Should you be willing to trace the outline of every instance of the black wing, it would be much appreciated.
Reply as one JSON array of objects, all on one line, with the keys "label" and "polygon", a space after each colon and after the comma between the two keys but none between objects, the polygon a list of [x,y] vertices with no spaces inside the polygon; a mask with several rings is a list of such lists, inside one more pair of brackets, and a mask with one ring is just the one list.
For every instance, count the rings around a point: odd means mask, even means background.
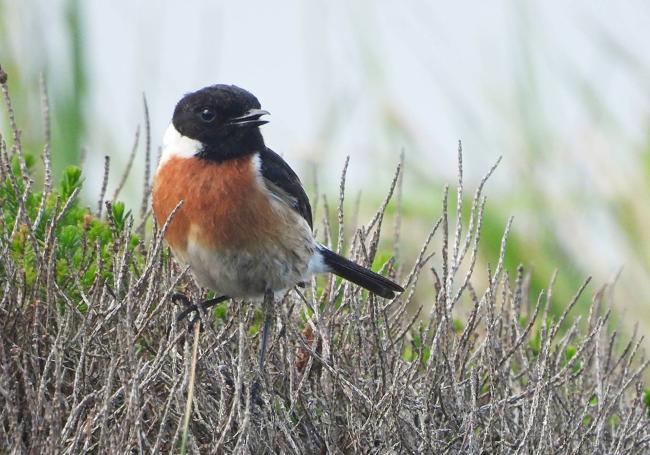
[{"label": "black wing", "polygon": [[307,196],[303,188],[299,178],[287,163],[276,153],[267,147],[265,150],[260,152],[261,169],[260,170],[262,175],[265,180],[270,191],[298,212],[307,222],[313,230],[311,207]]}]

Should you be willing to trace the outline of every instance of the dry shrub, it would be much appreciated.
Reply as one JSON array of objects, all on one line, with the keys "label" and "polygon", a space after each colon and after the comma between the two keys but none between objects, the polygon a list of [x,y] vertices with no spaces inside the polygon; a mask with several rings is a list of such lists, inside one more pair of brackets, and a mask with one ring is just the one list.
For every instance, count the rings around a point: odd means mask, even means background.
[{"label": "dry shrub", "polygon": [[[597,291],[585,322],[571,310],[587,283],[558,319],[547,315],[552,288],[531,300],[525,271],[506,271],[503,267],[509,221],[494,270],[474,271],[485,203],[482,191],[487,175],[475,193],[469,219],[450,220],[446,190],[441,218],[434,223],[418,257],[397,267],[391,259],[383,265],[383,272],[399,279],[407,291],[393,300],[383,300],[332,278],[278,296],[266,370],[257,370],[259,310],[249,302],[231,301],[202,318],[187,450],[192,453],[642,453],[650,448],[650,431],[641,375],[648,363],[639,358],[640,337],[623,342],[606,328],[609,317],[609,286]],[[49,146],[41,154],[45,168],[42,191],[35,191],[29,158],[22,147],[4,82],[5,105],[9,106],[11,147],[3,135],[0,147],[0,279],[0,451],[10,453],[145,453],[180,452],[192,361],[193,331],[174,318],[179,309],[169,301],[174,290],[183,289],[196,299],[203,297],[187,273],[172,262],[158,232],[146,229],[146,198],[137,221],[113,200],[104,208],[105,181],[97,210],[82,208],[77,199],[81,176],[72,168],[57,187],[51,180]],[[399,182],[399,167],[385,202],[368,224],[357,229],[345,252],[363,264],[373,264],[387,204]],[[430,295],[427,308],[407,313],[419,276],[434,273],[436,286],[423,283]],[[344,177],[338,211],[338,247],[342,248]],[[440,271],[427,266],[434,244],[441,253]],[[454,320],[461,302],[472,309],[465,321]],[[456,203],[463,204],[461,153]],[[320,237],[332,238],[326,215]],[[489,284],[482,290],[472,285],[480,281]],[[149,177],[143,178],[147,198]]]}]

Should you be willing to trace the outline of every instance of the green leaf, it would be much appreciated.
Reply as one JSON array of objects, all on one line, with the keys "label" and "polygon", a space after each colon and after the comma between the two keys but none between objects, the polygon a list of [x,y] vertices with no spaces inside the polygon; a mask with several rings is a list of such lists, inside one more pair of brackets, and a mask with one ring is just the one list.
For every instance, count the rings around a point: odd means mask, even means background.
[{"label": "green leaf", "polygon": [[215,306],[213,311],[213,315],[215,319],[219,319],[223,321],[227,320],[228,310],[228,304],[225,302]]},{"label": "green leaf", "polygon": [[70,165],[66,168],[64,172],[60,187],[62,196],[64,200],[67,200],[77,188],[80,188],[82,183],[82,176],[80,167]]},{"label": "green leaf", "polygon": [[60,231],[58,237],[59,243],[62,248],[69,250],[73,250],[80,244],[83,232],[77,226],[69,225],[67,226],[63,226]]},{"label": "green leaf", "polygon": [[460,319],[454,318],[452,323],[454,332],[458,334],[460,334],[462,333],[464,329],[464,325],[462,321]]},{"label": "green leaf", "polygon": [[126,210],[125,204],[122,202],[115,202],[112,206],[112,217],[116,227],[120,232],[124,230],[126,220],[131,212]]}]

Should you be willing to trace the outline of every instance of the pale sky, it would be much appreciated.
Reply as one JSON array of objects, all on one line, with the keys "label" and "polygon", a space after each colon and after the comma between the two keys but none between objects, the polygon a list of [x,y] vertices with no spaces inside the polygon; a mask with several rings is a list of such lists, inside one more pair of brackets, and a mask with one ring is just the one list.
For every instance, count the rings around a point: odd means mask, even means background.
[{"label": "pale sky", "polygon": [[[81,2],[84,22],[83,44],[90,73],[87,106],[90,130],[85,142],[100,160],[103,155],[127,155],[136,125],[142,122],[141,93],[146,93],[150,106],[154,146],[159,143],[175,104],[182,94],[213,83],[233,83],[253,92],[273,115],[263,130],[268,144],[298,168],[315,161],[328,178],[336,176],[345,155],[351,155],[352,184],[362,187],[374,177],[376,157],[386,165],[395,161],[402,148],[413,163],[411,171],[428,176],[453,177],[456,143],[460,138],[477,171],[469,176],[475,179],[500,155],[504,155],[504,168],[520,166],[520,134],[523,111],[536,116],[533,122],[552,147],[581,148],[584,135],[601,134],[608,146],[616,147],[617,160],[645,139],[650,91],[650,57],[646,48],[650,40],[650,8],[644,0],[611,3],[587,1],[402,2],[374,1],[267,2],[100,0]],[[9,45],[38,72],[45,66],[51,87],[65,77],[66,48],[61,0],[0,0],[14,39]],[[387,135],[386,122],[396,121],[407,134]],[[598,117],[604,110],[609,119],[603,132]]]},{"label": "pale sky", "polygon": [[[124,1],[85,2],[87,53],[91,66],[90,113],[97,121],[88,140],[91,149],[98,150],[110,139],[118,151],[128,152],[134,127],[141,119],[140,94],[146,92],[150,105],[154,143],[158,143],[177,100],[186,92],[214,83],[234,83],[254,93],[273,116],[263,131],[269,145],[299,167],[305,160],[320,162],[330,173],[339,170],[343,156],[352,155],[351,171],[362,183],[373,175],[366,165],[378,155],[383,163],[395,161],[402,147],[408,153],[416,153],[407,141],[386,141],[381,124],[382,113],[390,109],[412,132],[427,163],[416,170],[435,175],[453,176],[456,142],[462,139],[477,171],[475,177],[500,154],[517,160],[516,142],[510,142],[512,118],[519,115],[516,99],[517,82],[524,71],[522,54],[532,61],[542,98],[538,108],[555,136],[572,144],[572,135],[594,124],[573,84],[584,78],[599,95],[600,101],[616,118],[620,127],[612,134],[632,144],[643,137],[648,111],[649,82],[639,82],[621,62],[609,55],[601,28],[648,64],[648,56],[643,44],[650,42],[649,9],[640,2],[622,2],[614,6],[594,6],[594,2],[406,2],[372,1],[284,2]],[[529,39],[529,52],[522,42]]]}]

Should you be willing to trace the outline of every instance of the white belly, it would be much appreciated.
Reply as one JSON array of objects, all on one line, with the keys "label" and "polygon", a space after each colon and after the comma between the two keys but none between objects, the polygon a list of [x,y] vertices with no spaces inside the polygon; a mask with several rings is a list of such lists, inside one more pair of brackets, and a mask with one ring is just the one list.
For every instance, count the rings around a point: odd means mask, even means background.
[{"label": "white belly", "polygon": [[261,296],[268,287],[275,292],[290,288],[311,276],[314,261],[315,243],[310,231],[297,229],[293,238],[287,238],[285,242],[276,243],[252,252],[242,250],[210,251],[191,241],[188,244],[186,252],[179,259],[183,262],[189,264],[194,275],[200,285],[209,288],[229,297],[252,297]]}]

